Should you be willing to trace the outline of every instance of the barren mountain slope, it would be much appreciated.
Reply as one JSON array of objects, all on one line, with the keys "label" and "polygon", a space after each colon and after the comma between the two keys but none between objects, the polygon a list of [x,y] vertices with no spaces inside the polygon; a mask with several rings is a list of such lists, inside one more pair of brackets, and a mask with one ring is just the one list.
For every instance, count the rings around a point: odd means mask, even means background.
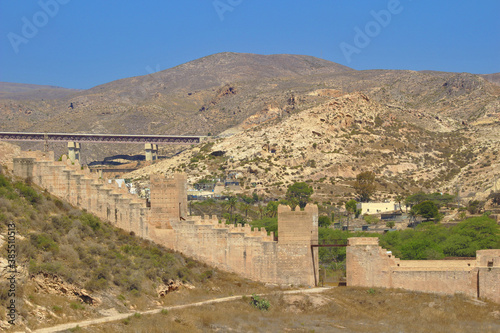
[{"label": "barren mountain slope", "polygon": [[74,94],[80,90],[74,89],[70,89],[52,86],[39,85],[29,84],[11,83],[7,82],[0,82],[0,99],[26,100],[27,99],[51,99],[62,98]]},{"label": "barren mountain slope", "polygon": [[[488,194],[492,186],[493,175],[500,170],[500,158],[496,152],[500,146],[498,136],[491,133],[486,136],[482,134],[498,130],[499,118],[493,123],[468,126],[444,116],[437,117],[417,111],[396,109],[371,100],[367,95],[358,92],[346,94],[333,90],[315,90],[304,96],[296,96],[298,100],[320,96],[329,96],[327,101],[290,115],[271,108],[247,119],[232,137],[219,139],[183,152],[173,158],[129,174],[130,178],[141,178],[152,173],[171,173],[175,171],[187,172],[192,183],[205,179],[224,178],[228,171],[239,173],[239,179],[248,193],[254,190],[264,193],[283,194],[287,186],[296,181],[307,181],[314,186],[317,201],[341,200],[352,196],[351,184],[354,178],[361,171],[372,170],[376,173],[379,185],[379,198],[389,197],[393,194],[417,190],[454,192],[456,184],[461,186],[462,195]],[[436,128],[435,132],[424,128],[429,128]]]},{"label": "barren mountain slope", "polygon": [[[451,118],[453,123],[469,122],[496,112],[499,102],[500,88],[476,75],[468,74],[382,70],[356,71],[329,61],[307,56],[291,55],[263,55],[228,53],[222,53],[206,57],[154,74],[115,81],[56,100],[44,100],[36,99],[24,100],[0,99],[0,130],[21,131],[37,131],[152,134],[217,134],[240,124],[253,115],[272,110],[289,113],[312,107],[325,101],[325,96],[309,97],[307,93],[317,89],[332,89],[348,92],[359,91],[382,104],[400,111],[441,118]],[[86,145],[84,154],[87,162],[120,153],[139,153],[143,147],[138,146],[122,146]],[[452,123],[443,125],[433,122],[424,122],[423,126],[434,126],[430,130],[447,130]],[[30,143],[21,145],[25,148],[42,148],[41,143],[37,146]],[[66,149],[62,146],[55,146],[59,155]]]},{"label": "barren mountain slope", "polygon": [[500,73],[493,73],[491,74],[483,74],[479,76],[481,76],[487,80],[500,86]]}]

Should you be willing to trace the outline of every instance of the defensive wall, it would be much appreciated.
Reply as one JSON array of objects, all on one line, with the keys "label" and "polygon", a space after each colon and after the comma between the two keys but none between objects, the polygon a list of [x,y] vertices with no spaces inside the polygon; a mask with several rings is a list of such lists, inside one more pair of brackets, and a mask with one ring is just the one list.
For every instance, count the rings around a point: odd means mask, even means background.
[{"label": "defensive wall", "polygon": [[[176,175],[172,177],[151,176],[151,202],[149,208],[145,200],[129,193],[126,188],[99,178],[96,174],[63,156],[62,161],[54,161],[54,153],[22,152],[21,157],[14,158],[11,166],[15,176],[27,179],[59,198],[88,211],[118,227],[224,270],[233,272],[254,280],[276,284],[315,285],[318,277],[318,258],[317,247],[312,250],[311,244],[317,244],[318,234],[318,206],[309,205],[302,211],[293,211],[287,206],[278,206],[279,241],[275,241],[272,232],[269,236],[265,230],[251,230],[249,226],[228,225],[214,216],[188,216],[186,181],[185,175]],[[500,250],[479,250],[475,260],[432,260],[418,261],[400,260],[378,245],[378,238],[350,238],[347,250],[346,270],[348,286],[399,288],[418,291],[443,293],[448,294],[461,293],[473,297],[487,298],[500,303]]]},{"label": "defensive wall", "polygon": [[15,176],[30,180],[35,184],[57,197],[68,202],[73,205],[86,210],[117,227],[132,232],[141,237],[147,238],[150,218],[150,210],[147,206],[146,200],[129,193],[126,187],[119,187],[117,183],[100,179],[96,173],[91,173],[88,167],[80,165],[78,161],[72,162],[64,154],[61,161],[55,161],[53,152],[44,153],[38,151],[22,152],[22,157],[13,158],[13,172]]},{"label": "defensive wall", "polygon": [[317,282],[318,272],[318,258],[317,247],[313,251],[311,245],[318,240],[318,208],[314,205],[307,205],[303,211],[293,211],[287,206],[278,206],[278,219],[279,241],[275,241],[273,232],[269,236],[265,230],[253,230],[248,226],[226,224],[215,216],[188,216],[186,175],[179,174],[171,177],[151,175],[150,208],[145,200],[129,193],[126,187],[119,187],[117,183],[100,179],[96,173],[91,173],[87,167],[82,167],[77,160],[73,162],[64,155],[61,161],[54,161],[54,153],[30,152],[22,152],[20,156],[13,159],[12,169],[15,176],[27,179],[55,196],[92,213],[115,226],[216,267],[233,272],[254,280],[270,283],[314,286]]},{"label": "defensive wall", "polygon": [[347,286],[398,288],[416,291],[450,294],[461,293],[471,297],[485,298],[500,303],[500,250],[481,250],[477,251],[475,260],[401,260],[393,256],[392,253],[380,247],[376,237],[349,238],[346,256],[346,268]]},{"label": "defensive wall", "polygon": [[279,241],[275,241],[273,232],[269,236],[266,230],[253,230],[248,226],[219,223],[217,216],[188,216],[186,176],[182,175],[166,178],[162,176],[152,175],[151,180],[151,227],[148,232],[151,239],[170,248],[224,270],[234,272],[251,279],[271,283],[315,286],[317,282],[318,270],[318,259],[317,248],[311,251],[311,246],[318,239],[318,210],[316,205],[307,205],[303,211],[292,211],[288,206],[280,205],[278,209],[278,221]]}]

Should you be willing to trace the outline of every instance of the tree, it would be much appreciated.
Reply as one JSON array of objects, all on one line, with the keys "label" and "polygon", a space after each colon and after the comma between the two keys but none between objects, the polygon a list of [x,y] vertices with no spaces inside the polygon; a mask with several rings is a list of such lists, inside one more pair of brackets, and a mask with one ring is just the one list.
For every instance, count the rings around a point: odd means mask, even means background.
[{"label": "tree", "polygon": [[248,211],[250,208],[251,207],[249,203],[245,202],[241,202],[243,203],[240,203],[240,209],[245,212],[245,218],[249,217],[248,216]]},{"label": "tree", "polygon": [[470,214],[477,214],[481,212],[484,208],[485,203],[484,201],[474,200],[473,201],[469,201],[469,203],[467,207],[467,211],[468,210]]},{"label": "tree", "polygon": [[255,203],[259,202],[259,197],[256,192],[253,192],[252,194],[252,198],[254,202]]},{"label": "tree", "polygon": [[375,178],[375,174],[370,171],[362,172],[356,176],[356,181],[354,185],[354,188],[361,202],[368,202],[376,189]]},{"label": "tree", "polygon": [[423,192],[419,192],[417,193],[416,193],[407,197],[405,201],[405,205],[413,207],[415,205],[420,203],[426,200],[426,194]]},{"label": "tree", "polygon": [[278,208],[279,203],[276,201],[269,201],[266,207],[266,215],[269,217],[273,218],[277,216]]},{"label": "tree", "polygon": [[400,211],[402,212],[400,213],[403,213],[402,206],[402,202],[404,201],[404,197],[402,195],[398,195],[395,197],[395,201],[398,203]]},{"label": "tree", "polygon": [[489,195],[488,199],[492,199],[492,203],[497,206],[500,206],[500,192],[494,192]]},{"label": "tree", "polygon": [[438,208],[444,205],[451,203],[456,197],[452,195],[446,193],[442,194],[438,192],[437,193],[427,194],[423,192],[419,192],[414,194],[407,197],[405,201],[406,204],[412,206],[420,203],[424,201],[431,201],[436,204]]},{"label": "tree", "polygon": [[259,211],[261,221],[263,219],[265,211],[265,207],[259,202],[257,206],[258,211]]},{"label": "tree", "polygon": [[273,232],[277,235],[278,229],[278,227],[277,218],[273,218],[265,217],[264,219],[256,220],[255,220],[250,223],[253,228],[265,228],[268,233]]},{"label": "tree", "polygon": [[410,211],[414,213],[414,215],[419,215],[423,217],[428,221],[431,219],[435,219],[439,218],[439,213],[437,205],[434,202],[430,201],[424,201],[414,206],[413,206]]},{"label": "tree", "polygon": [[303,182],[297,182],[289,186],[286,195],[286,199],[290,201],[293,206],[298,204],[300,208],[304,208],[309,200],[313,193],[313,189],[307,183]]},{"label": "tree", "polygon": [[319,216],[318,221],[319,228],[320,227],[329,227],[331,224],[330,218],[327,216]]},{"label": "tree", "polygon": [[356,200],[352,199],[345,203],[345,208],[349,213],[354,214],[356,212],[357,202]]},{"label": "tree", "polygon": [[386,223],[386,227],[391,228],[393,228],[395,226],[395,222],[393,221],[387,221]]},{"label": "tree", "polygon": [[229,209],[230,213],[230,222],[233,218],[233,211],[236,207],[237,203],[238,202],[236,197],[232,196],[231,195],[226,203]]},{"label": "tree", "polygon": [[349,213],[347,219],[347,230],[349,230],[349,221],[351,217],[351,215],[356,213],[357,208],[357,204],[356,200],[352,199],[345,203],[345,208],[348,213]]}]

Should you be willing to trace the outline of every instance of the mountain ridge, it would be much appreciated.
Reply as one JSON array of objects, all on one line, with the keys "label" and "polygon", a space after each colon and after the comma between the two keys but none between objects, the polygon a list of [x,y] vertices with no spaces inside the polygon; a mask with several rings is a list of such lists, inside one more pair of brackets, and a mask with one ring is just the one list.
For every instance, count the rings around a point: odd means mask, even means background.
[{"label": "mountain ridge", "polygon": [[[317,109],[327,113],[329,103],[344,103],[348,95],[360,102],[340,112],[351,115],[354,122],[347,127],[331,128],[345,138],[327,136],[332,143],[325,146],[325,152],[340,149],[358,154],[357,150],[373,157],[353,156],[353,163],[377,168],[380,175],[388,175],[383,181],[388,184],[398,182],[396,175],[411,164],[426,171],[428,175],[412,173],[412,181],[401,185],[417,190],[414,182],[422,182],[421,188],[435,184],[444,190],[452,188],[459,180],[458,175],[467,179],[467,194],[483,191],[485,182],[498,169],[497,158],[485,159],[480,156],[463,160],[460,155],[465,154],[491,156],[498,147],[498,132],[500,101],[500,87],[479,75],[465,73],[421,72],[406,70],[356,70],[314,57],[297,55],[265,55],[222,53],[202,58],[150,75],[119,80],[55,100],[18,100],[0,99],[0,115],[4,121],[0,125],[0,130],[11,131],[159,134],[220,135],[228,136],[269,126],[267,133],[272,134],[298,114]],[[84,163],[123,153],[136,154],[142,153],[143,145],[109,145],[85,144],[82,153]],[[338,161],[339,170],[322,176],[350,178],[353,172],[348,159]],[[301,155],[298,164],[323,158],[319,151],[304,147],[305,160]],[[455,133],[464,145],[471,145],[470,153],[451,143],[443,145],[436,138],[449,141]],[[370,122],[377,124],[357,123],[357,111],[366,109],[371,111]],[[354,139],[365,144],[371,140],[386,145],[393,141],[395,146],[381,148],[377,146],[370,152]],[[403,146],[396,145],[394,134],[384,129],[382,124],[386,124],[409,142]],[[187,148],[162,147],[161,151],[164,156],[174,154]],[[43,144],[21,143],[23,149],[43,149]],[[66,152],[65,144],[51,146],[58,155]],[[329,190],[339,194],[350,182],[342,180],[343,185]],[[314,122],[309,114],[306,122],[294,126],[299,127]],[[401,191],[403,187],[390,185],[392,191]],[[411,157],[410,150],[419,148],[419,153]],[[423,148],[427,145],[438,145],[435,149]],[[261,148],[263,144],[260,138],[255,138]],[[385,160],[391,163],[391,167],[383,166]],[[323,133],[311,128],[309,132]],[[269,185],[281,182],[270,180]],[[366,104],[360,96],[367,97]],[[369,128],[379,134],[369,133]],[[360,131],[366,134],[350,134]],[[472,163],[469,171],[467,163]]]}]

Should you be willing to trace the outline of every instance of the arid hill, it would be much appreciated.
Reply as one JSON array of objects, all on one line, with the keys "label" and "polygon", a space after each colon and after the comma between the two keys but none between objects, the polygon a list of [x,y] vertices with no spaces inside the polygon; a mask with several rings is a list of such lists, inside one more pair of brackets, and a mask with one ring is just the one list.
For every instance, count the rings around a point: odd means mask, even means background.
[{"label": "arid hill", "polygon": [[498,85],[500,85],[500,73],[494,73],[490,74],[486,74],[480,75],[484,78],[489,81]]},{"label": "arid hill", "polygon": [[75,89],[68,89],[59,87],[51,86],[28,84],[12,83],[4,82],[0,82],[0,98],[3,99],[24,100],[29,99],[51,99],[62,98],[73,94],[79,91]]},{"label": "arid hill", "polygon": [[[453,191],[459,186],[465,196],[484,195],[493,188],[492,177],[498,170],[500,87],[494,83],[496,74],[483,76],[466,73],[396,70],[371,70],[357,71],[326,60],[297,55],[267,55],[220,53],[189,62],[154,74],[115,81],[53,100],[27,99],[0,99],[1,130],[149,134],[190,134],[220,136],[208,153],[217,148],[226,151],[223,167],[185,163],[199,153],[199,148],[188,149],[170,162],[160,164],[140,172],[140,176],[151,171],[185,170],[193,174],[192,181],[232,168],[247,168],[245,179],[262,178],[264,190],[282,192],[291,181],[311,180],[319,190],[320,198],[350,196],[350,181],[361,170],[375,170],[380,180],[380,198],[394,193],[419,189]],[[141,153],[141,145],[90,145],[83,145],[84,162],[124,153]],[[265,167],[258,159],[270,158],[272,163]],[[65,151],[64,145],[53,145],[59,154]],[[43,147],[27,143],[22,145],[23,149]],[[272,144],[279,148],[270,153]],[[162,151],[180,152],[169,148]],[[262,173],[253,171],[269,169]]]}]

